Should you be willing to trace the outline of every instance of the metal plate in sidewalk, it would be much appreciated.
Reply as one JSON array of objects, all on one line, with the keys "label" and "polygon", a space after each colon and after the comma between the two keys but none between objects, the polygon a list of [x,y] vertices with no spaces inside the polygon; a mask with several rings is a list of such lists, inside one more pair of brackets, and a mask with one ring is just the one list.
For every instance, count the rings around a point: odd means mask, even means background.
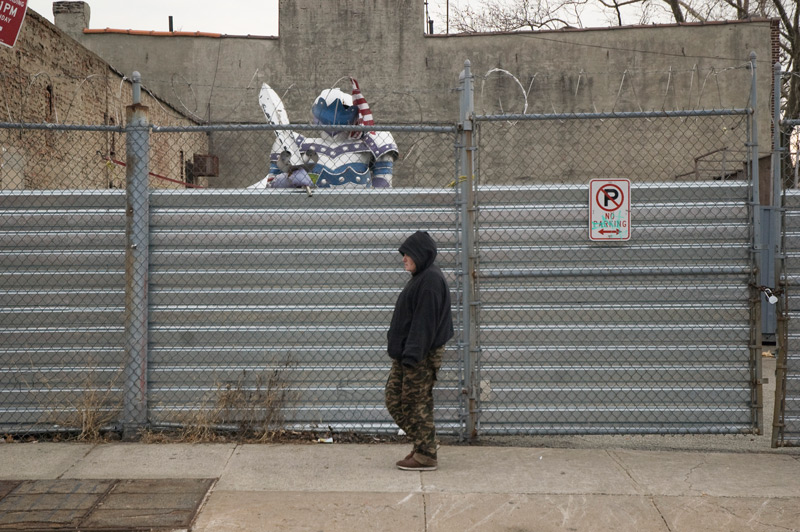
[{"label": "metal plate in sidewalk", "polygon": [[118,480],[64,479],[52,480],[5,481],[0,484],[0,530],[84,530],[123,531],[188,529],[194,520],[200,505],[215,479],[154,479]]}]

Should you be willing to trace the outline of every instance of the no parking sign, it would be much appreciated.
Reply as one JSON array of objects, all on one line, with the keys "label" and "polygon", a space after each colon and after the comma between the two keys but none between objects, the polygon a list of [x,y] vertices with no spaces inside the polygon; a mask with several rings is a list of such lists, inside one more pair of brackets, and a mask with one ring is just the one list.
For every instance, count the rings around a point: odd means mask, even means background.
[{"label": "no parking sign", "polygon": [[630,179],[594,179],[590,181],[589,194],[589,234],[590,240],[601,241],[609,241],[628,240],[630,236]]}]

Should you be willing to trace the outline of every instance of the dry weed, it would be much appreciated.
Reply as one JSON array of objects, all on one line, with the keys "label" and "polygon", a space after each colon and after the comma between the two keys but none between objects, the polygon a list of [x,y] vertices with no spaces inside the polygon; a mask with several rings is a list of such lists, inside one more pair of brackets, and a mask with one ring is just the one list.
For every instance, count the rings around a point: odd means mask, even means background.
[{"label": "dry weed", "polygon": [[56,386],[46,380],[43,384],[55,394],[57,389],[74,390],[74,394],[67,394],[64,407],[53,407],[40,423],[75,435],[71,438],[79,441],[94,442],[104,441],[104,431],[114,424],[120,419],[122,408],[122,395],[117,391],[122,370],[118,370],[108,379],[101,377],[106,372],[95,365],[91,365],[85,369],[85,376],[81,379],[73,382],[61,383]]},{"label": "dry weed", "polygon": [[218,383],[213,404],[206,408],[196,410],[185,416],[181,423],[182,427],[176,436],[179,441],[190,442],[206,442],[227,441],[233,433],[238,439],[259,442],[269,442],[282,431],[284,420],[283,409],[289,399],[289,391],[280,369],[274,369],[248,377],[247,370],[233,383]]}]

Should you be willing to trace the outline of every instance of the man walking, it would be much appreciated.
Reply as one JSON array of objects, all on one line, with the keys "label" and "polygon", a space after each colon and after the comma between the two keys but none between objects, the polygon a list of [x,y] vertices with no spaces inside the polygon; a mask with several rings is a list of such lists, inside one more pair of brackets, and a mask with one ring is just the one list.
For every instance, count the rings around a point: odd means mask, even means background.
[{"label": "man walking", "polygon": [[398,250],[403,256],[404,269],[413,275],[398,297],[387,336],[388,342],[388,353],[392,360],[392,366],[385,390],[385,398],[387,409],[397,424],[413,442],[414,447],[409,455],[395,464],[399,469],[413,471],[431,471],[437,469],[436,436],[433,415],[433,389],[442,361],[445,344],[454,334],[451,310],[450,290],[442,272],[434,262],[437,254],[436,244],[427,232],[418,231],[406,239]]}]

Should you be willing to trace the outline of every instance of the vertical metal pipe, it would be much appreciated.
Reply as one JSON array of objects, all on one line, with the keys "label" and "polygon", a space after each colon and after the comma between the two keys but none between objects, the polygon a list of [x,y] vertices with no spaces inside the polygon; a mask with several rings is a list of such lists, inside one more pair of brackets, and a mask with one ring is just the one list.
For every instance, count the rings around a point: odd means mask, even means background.
[{"label": "vertical metal pipe", "polygon": [[750,164],[753,194],[754,220],[755,237],[756,243],[755,248],[758,254],[761,249],[761,228],[759,167],[758,162],[759,155],[758,150],[758,116],[757,95],[756,56],[755,52],[751,52],[750,57],[751,85],[750,101],[751,117],[750,137],[749,142]]},{"label": "vertical metal pipe", "polygon": [[775,239],[775,268],[774,277],[775,287],[778,288],[779,302],[776,329],[776,352],[775,395],[773,407],[773,415],[771,439],[771,447],[777,447],[779,437],[782,433],[785,404],[785,391],[784,386],[785,380],[788,333],[786,310],[787,295],[785,291],[787,283],[782,282],[781,277],[783,263],[782,214],[783,186],[782,169],[782,134],[780,110],[782,72],[780,62],[776,62],[773,67],[773,141],[771,159],[771,166],[773,190],[772,215],[772,233]]},{"label": "vertical metal pipe", "polygon": [[[757,83],[757,69],[756,54],[753,50],[750,54],[751,85],[750,104],[751,111],[750,160],[753,195],[753,244],[758,277],[755,281],[762,284],[770,278],[767,270],[762,220],[764,210],[761,205],[759,167],[758,114]],[[762,314],[765,301],[765,294],[760,290],[756,289],[753,304],[756,305],[755,323],[751,324],[750,353],[751,379],[751,403],[753,422],[757,429],[758,433],[763,433],[763,406],[761,379],[762,325],[763,321]]]},{"label": "vertical metal pipe", "polygon": [[780,205],[778,199],[782,197],[783,186],[781,178],[782,173],[781,164],[781,145],[782,135],[780,109],[782,72],[780,62],[776,62],[773,66],[773,150],[771,158],[771,162],[773,183],[773,205]]},{"label": "vertical metal pipe", "polygon": [[[763,280],[763,285],[774,289],[778,289],[781,249],[781,214],[782,192],[780,106],[781,70],[780,63],[776,62],[773,66],[773,90],[772,97],[773,101],[772,118],[773,129],[771,159],[771,176],[770,203],[768,209],[769,226],[767,230],[767,235],[765,251],[766,259],[764,274],[769,276]],[[762,332],[771,335],[776,339],[777,320],[776,316],[777,306],[765,303],[766,298],[762,296],[762,305],[766,304],[765,311],[765,321]]]},{"label": "vertical metal pipe", "polygon": [[461,151],[460,164],[462,174],[459,177],[459,183],[461,200],[460,211],[462,223],[461,242],[462,252],[461,256],[462,288],[462,313],[463,338],[464,388],[463,392],[466,396],[467,413],[466,418],[466,432],[469,439],[477,437],[478,409],[477,372],[477,331],[475,287],[475,262],[474,241],[475,219],[474,194],[474,143],[473,130],[474,100],[474,79],[471,73],[471,63],[467,59],[460,77],[461,87],[459,126],[459,143]]},{"label": "vertical metal pipe", "polygon": [[147,422],[147,369],[148,347],[148,291],[149,269],[149,201],[148,180],[149,158],[149,131],[147,108],[140,103],[140,79],[138,71],[133,73],[133,104],[126,108],[126,260],[125,355],[122,426],[124,439],[134,439],[139,431]]},{"label": "vertical metal pipe", "polygon": [[134,71],[132,75],[132,104],[137,105],[141,104],[141,76],[138,71]]},{"label": "vertical metal pipe", "polygon": [[[777,96],[777,107],[773,104],[773,145],[771,163],[770,181],[771,185],[768,190],[763,190],[764,195],[768,197],[769,201],[761,205],[764,237],[763,244],[763,258],[759,265],[761,285],[777,289],[776,273],[779,235],[779,224],[777,217],[779,213],[780,195],[780,175],[779,164],[776,169],[775,159],[777,155],[775,141],[779,139],[779,125],[780,95]],[[776,329],[776,305],[769,304],[765,295],[761,295],[762,311],[762,339],[771,341],[775,339]],[[776,75],[781,76],[779,67]],[[779,80],[776,86],[780,87]],[[773,70],[773,81],[775,74]]]},{"label": "vertical metal pipe", "polygon": [[782,237],[781,216],[783,193],[782,166],[782,134],[780,110],[782,73],[780,62],[776,62],[773,66],[773,147],[771,157],[772,193],[772,215],[771,219],[772,225],[771,234],[772,238],[770,252],[773,256],[774,267],[772,271],[772,283],[770,287],[777,288],[780,278],[780,268],[783,250],[782,245]]},{"label": "vertical metal pipe", "polygon": [[[781,312],[778,319],[777,330],[777,344],[775,382],[775,398],[773,408],[773,414],[771,440],[771,447],[776,448],[783,442],[785,427],[785,419],[786,395],[785,388],[787,364],[788,340],[787,294],[783,290],[780,295],[779,302]],[[786,283],[781,288],[786,289]]]}]

